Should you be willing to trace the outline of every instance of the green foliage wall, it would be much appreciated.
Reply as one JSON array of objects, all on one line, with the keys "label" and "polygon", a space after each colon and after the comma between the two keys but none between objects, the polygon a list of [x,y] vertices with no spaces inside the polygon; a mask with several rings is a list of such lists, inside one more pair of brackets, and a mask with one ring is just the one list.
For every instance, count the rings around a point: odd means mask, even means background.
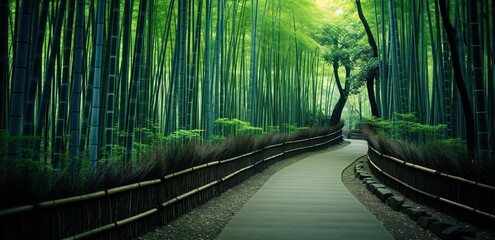
[{"label": "green foliage wall", "polygon": [[[0,3],[3,18],[1,26],[0,57],[2,65],[1,84],[1,131],[6,131],[4,149],[9,159],[26,159],[41,160],[58,169],[69,165],[78,173],[90,156],[93,170],[109,159],[122,158],[130,162],[148,152],[150,146],[160,144],[173,144],[191,140],[200,140],[216,134],[218,139],[232,135],[262,134],[271,126],[275,129],[285,129],[285,124],[293,124],[299,127],[318,121],[308,121],[305,112],[321,112],[320,106],[330,105],[325,91],[319,91],[327,80],[320,70],[321,60],[319,46],[307,33],[324,21],[329,14],[312,1],[223,0],[109,1],[66,0],[62,1],[41,1],[15,0]],[[29,144],[11,140],[21,137],[33,138],[33,154],[20,153]],[[252,120],[248,116],[248,102],[252,103]],[[220,119],[213,128],[213,119]],[[258,27],[252,30],[253,20]]]}]

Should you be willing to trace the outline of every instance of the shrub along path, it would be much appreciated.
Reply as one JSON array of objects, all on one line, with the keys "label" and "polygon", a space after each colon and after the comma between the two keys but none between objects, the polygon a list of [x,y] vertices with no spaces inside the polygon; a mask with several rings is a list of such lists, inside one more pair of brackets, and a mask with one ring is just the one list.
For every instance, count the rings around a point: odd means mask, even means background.
[{"label": "shrub along path", "polygon": [[367,146],[365,141],[351,141],[351,144],[334,151],[328,151],[310,156],[283,169],[272,176],[265,184],[243,207],[231,220],[217,239],[371,239],[393,239],[391,234],[384,227],[347,189],[341,181],[341,171],[355,160],[366,153]]}]

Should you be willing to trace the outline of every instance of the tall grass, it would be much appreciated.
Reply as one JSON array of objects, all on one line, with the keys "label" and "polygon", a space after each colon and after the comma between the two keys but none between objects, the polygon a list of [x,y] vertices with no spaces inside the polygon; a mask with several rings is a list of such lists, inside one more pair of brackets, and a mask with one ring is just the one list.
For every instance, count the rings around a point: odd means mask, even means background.
[{"label": "tall grass", "polygon": [[370,125],[363,124],[363,133],[369,145],[384,154],[390,155],[405,161],[411,163],[437,170],[441,172],[492,185],[495,185],[495,180],[492,176],[495,169],[493,166],[481,166],[474,163],[468,156],[467,152],[460,142],[456,141],[433,141],[426,143],[415,143],[404,139],[396,140],[390,140],[377,133]]},{"label": "tall grass", "polygon": [[342,122],[340,125],[331,127],[318,127],[306,129],[296,134],[272,134],[259,136],[251,135],[241,135],[227,138],[223,141],[215,143],[203,143],[199,141],[192,140],[176,145],[159,145],[153,146],[151,151],[132,163],[125,165],[120,160],[110,161],[100,165],[97,171],[92,175],[83,174],[78,176],[71,176],[68,170],[55,170],[42,163],[25,160],[15,162],[1,161],[0,180],[0,205],[0,209],[27,204],[34,204],[38,202],[89,193],[147,180],[157,179],[171,173],[206,163],[230,158],[254,151],[275,144],[329,134],[342,127]]}]

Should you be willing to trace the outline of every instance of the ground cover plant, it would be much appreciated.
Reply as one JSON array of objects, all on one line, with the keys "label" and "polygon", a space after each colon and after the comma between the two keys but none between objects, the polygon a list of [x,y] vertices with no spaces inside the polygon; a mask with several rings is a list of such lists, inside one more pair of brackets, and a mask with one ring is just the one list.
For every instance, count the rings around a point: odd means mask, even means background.
[{"label": "ground cover plant", "polygon": [[[29,159],[12,162],[2,160],[0,174],[0,195],[5,196],[0,199],[1,209],[26,204],[33,204],[43,201],[84,194],[147,180],[160,178],[168,174],[205,163],[230,158],[261,149],[267,146],[284,142],[303,139],[328,134],[342,127],[343,123],[329,127],[304,128],[291,133],[283,133],[247,134],[239,133],[216,138],[225,138],[221,140],[208,142],[201,141],[194,137],[194,132],[183,132],[159,139],[155,139],[153,145],[136,144],[135,151],[141,151],[139,158],[130,164],[123,164],[121,158],[125,157],[125,154],[111,156],[102,161],[97,171],[86,175],[84,170],[77,177],[70,173],[69,166],[59,169],[54,169],[49,164],[41,162],[35,162]],[[14,141],[4,135],[1,146],[5,146],[7,141]],[[23,138],[24,142],[29,141]],[[81,166],[85,168],[89,166]]]}]

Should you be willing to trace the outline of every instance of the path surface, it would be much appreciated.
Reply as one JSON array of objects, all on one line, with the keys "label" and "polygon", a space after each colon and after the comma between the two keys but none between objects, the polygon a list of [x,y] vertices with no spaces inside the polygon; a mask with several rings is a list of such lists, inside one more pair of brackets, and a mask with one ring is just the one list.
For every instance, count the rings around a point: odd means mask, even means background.
[{"label": "path surface", "polygon": [[219,240],[244,239],[306,239],[393,239],[391,235],[379,221],[346,189],[341,180],[341,171],[355,160],[366,153],[368,147],[364,141],[351,141],[351,144],[336,150],[324,152],[310,156],[281,170],[271,177],[265,184],[243,207],[231,220],[219,236]]}]

